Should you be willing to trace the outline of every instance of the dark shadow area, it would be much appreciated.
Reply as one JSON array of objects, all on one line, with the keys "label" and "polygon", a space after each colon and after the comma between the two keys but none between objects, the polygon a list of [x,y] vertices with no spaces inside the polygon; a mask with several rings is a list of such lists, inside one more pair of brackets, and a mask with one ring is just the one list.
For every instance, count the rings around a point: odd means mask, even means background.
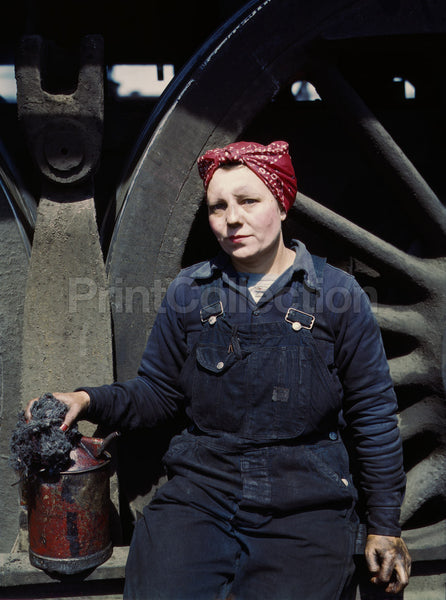
[{"label": "dark shadow area", "polygon": [[404,528],[405,530],[418,528],[436,524],[436,523],[440,523],[446,519],[446,505],[442,496],[435,496],[430,498],[421,506],[409,520],[404,523]]},{"label": "dark shadow area", "polygon": [[204,197],[200,204],[191,227],[185,246],[181,261],[182,268],[186,267],[199,262],[210,259],[218,253],[220,248],[209,226],[206,202]]},{"label": "dark shadow area", "polygon": [[425,459],[429,457],[430,454],[435,451],[441,441],[441,436],[439,431],[425,430],[420,429],[416,434],[404,443],[404,463],[406,472]]},{"label": "dark shadow area", "polygon": [[162,463],[162,458],[168,447],[172,437],[183,429],[185,425],[185,420],[181,415],[174,420],[164,425],[145,430],[133,431],[129,433],[124,433],[118,442],[117,453],[119,482],[120,486],[120,508],[122,527],[123,543],[129,545],[134,526],[134,518],[140,516],[132,514],[129,503],[139,496],[145,496],[159,484],[165,473]]},{"label": "dark shadow area", "polygon": [[[374,163],[329,104],[323,100],[299,101],[294,97],[291,86],[280,91],[270,104],[256,116],[243,133],[244,139],[268,143],[275,139],[288,140],[295,167],[299,191],[388,242],[410,254],[426,257],[431,255],[430,240],[420,238],[420,219],[411,217],[408,204],[401,189],[395,187]],[[445,124],[442,113],[443,95],[438,70],[421,68],[428,62],[435,65],[445,45],[445,36],[421,36],[388,37],[317,43],[318,52],[338,68],[344,77],[361,96],[368,106],[444,203],[446,198],[446,188],[441,172],[445,157],[440,138],[444,134]],[[406,80],[415,86],[415,98],[406,98],[404,86]],[[295,79],[306,79],[303,74]]]}]

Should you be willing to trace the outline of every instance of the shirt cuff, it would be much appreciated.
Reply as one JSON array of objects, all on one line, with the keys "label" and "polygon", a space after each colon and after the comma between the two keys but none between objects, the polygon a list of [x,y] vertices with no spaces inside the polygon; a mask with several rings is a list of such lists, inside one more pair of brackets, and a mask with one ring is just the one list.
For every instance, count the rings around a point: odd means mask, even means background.
[{"label": "shirt cuff", "polygon": [[84,391],[88,394],[90,398],[90,402],[88,407],[86,411],[83,415],[83,418],[93,423],[97,424],[101,422],[102,408],[103,402],[101,396],[101,388],[106,386],[101,386],[99,387],[80,387],[75,389],[74,392],[80,391]]},{"label": "shirt cuff", "polygon": [[392,536],[397,537],[401,537],[401,527],[399,522],[400,516],[400,508],[382,507],[369,507],[367,511],[367,533],[370,534]]}]

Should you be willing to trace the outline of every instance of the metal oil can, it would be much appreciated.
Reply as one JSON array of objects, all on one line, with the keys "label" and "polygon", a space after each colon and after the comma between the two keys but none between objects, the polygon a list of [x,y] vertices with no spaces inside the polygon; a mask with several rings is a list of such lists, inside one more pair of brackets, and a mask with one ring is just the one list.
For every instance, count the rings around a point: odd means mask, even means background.
[{"label": "metal oil can", "polygon": [[112,553],[112,545],[110,529],[110,455],[104,451],[104,439],[82,437],[78,446],[71,451],[70,456],[72,464],[68,469],[55,476],[45,472],[39,473],[27,482],[26,492],[28,508],[29,552],[30,561],[33,566],[51,573],[69,575],[90,570],[106,561]]}]

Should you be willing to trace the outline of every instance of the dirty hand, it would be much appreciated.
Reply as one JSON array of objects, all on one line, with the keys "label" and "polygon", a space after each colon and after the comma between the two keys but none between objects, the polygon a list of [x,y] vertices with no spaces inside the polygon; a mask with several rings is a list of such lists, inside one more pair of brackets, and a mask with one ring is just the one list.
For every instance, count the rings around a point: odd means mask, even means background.
[{"label": "dirty hand", "polygon": [[[56,399],[67,405],[69,409],[65,416],[64,422],[61,427],[62,429],[66,430],[78,420],[86,410],[88,408],[90,401],[89,395],[84,391],[77,391],[79,392],[63,393],[55,393],[53,394]],[[28,421],[32,419],[31,408],[34,403],[39,399],[34,397],[28,404],[25,410],[25,417]]]},{"label": "dirty hand", "polygon": [[371,582],[378,585],[386,585],[385,590],[387,593],[398,594],[407,586],[410,574],[411,566],[411,559],[405,543],[400,537],[397,537],[368,534],[365,551],[365,555],[368,567],[371,574]]}]

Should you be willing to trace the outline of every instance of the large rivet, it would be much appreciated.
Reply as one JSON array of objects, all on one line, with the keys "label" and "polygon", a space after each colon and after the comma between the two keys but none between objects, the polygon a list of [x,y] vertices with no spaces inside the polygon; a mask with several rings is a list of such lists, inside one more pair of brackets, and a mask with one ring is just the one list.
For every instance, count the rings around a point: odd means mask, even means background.
[{"label": "large rivet", "polygon": [[341,480],[343,484],[347,487],[348,487],[349,483],[347,479],[343,478]]},{"label": "large rivet", "polygon": [[217,368],[217,369],[221,370],[224,366],[224,362],[220,361],[221,362],[218,362],[216,366]]},{"label": "large rivet", "polygon": [[217,319],[218,318],[214,315],[211,315],[209,319],[209,323],[210,325],[214,325],[216,323]]},{"label": "large rivet", "polygon": [[302,328],[302,324],[300,322],[296,321],[297,322],[293,322],[292,326],[293,330],[298,331]]}]

